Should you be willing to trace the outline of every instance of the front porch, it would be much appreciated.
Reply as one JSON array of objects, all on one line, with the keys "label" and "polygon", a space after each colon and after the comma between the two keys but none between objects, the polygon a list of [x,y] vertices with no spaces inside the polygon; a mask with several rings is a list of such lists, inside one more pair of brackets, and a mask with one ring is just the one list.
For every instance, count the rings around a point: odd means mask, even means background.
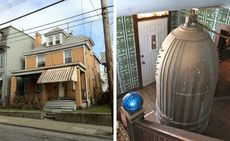
[{"label": "front porch", "polygon": [[11,86],[10,101],[10,105],[13,106],[17,104],[25,105],[30,105],[39,107],[43,108],[47,103],[48,101],[63,100],[63,101],[68,100],[74,101],[76,105],[75,110],[77,106],[78,107],[85,107],[89,106],[88,99],[86,84],[85,70],[77,66],[70,66],[68,67],[61,67],[49,69],[45,69],[37,71],[23,72],[14,73],[11,77]]}]

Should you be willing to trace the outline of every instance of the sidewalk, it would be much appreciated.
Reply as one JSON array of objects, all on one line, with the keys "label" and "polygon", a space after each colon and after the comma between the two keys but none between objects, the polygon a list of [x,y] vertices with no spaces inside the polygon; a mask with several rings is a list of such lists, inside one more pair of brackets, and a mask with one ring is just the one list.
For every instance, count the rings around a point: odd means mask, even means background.
[{"label": "sidewalk", "polygon": [[104,126],[92,125],[88,124],[72,123],[68,122],[64,122],[49,120],[43,120],[35,119],[23,118],[4,116],[0,116],[0,124],[5,124],[18,126],[34,128],[44,130],[54,131],[58,132],[76,134],[88,136],[92,136],[95,137],[111,139],[111,141],[113,137],[112,134],[112,127]]}]

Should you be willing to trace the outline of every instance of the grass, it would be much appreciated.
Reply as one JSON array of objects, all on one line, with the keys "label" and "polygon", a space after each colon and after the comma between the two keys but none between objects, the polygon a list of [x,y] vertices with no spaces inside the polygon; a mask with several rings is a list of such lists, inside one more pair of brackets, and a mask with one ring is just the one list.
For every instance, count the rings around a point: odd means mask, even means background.
[{"label": "grass", "polygon": [[108,105],[94,105],[96,106],[92,106],[88,108],[82,109],[84,108],[78,109],[74,112],[82,113],[81,112],[83,113],[85,112],[98,113],[111,113],[111,107]]},{"label": "grass", "polygon": [[37,109],[31,108],[20,109],[14,108],[6,107],[4,108],[0,108],[0,110],[4,111],[2,110],[7,111],[42,111]]},{"label": "grass", "polygon": [[[94,105],[88,108],[79,108],[75,111],[73,112],[80,113],[111,113],[111,107],[107,104],[105,105]],[[9,111],[9,112],[18,111],[42,111],[40,110],[39,110],[32,108],[16,109],[17,108],[5,107],[7,108],[0,108],[0,110]]]}]

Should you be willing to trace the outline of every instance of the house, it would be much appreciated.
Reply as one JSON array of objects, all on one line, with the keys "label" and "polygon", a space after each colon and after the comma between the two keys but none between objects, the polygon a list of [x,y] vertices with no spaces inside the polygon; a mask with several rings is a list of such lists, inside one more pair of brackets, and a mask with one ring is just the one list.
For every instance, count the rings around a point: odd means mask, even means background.
[{"label": "house", "polygon": [[91,38],[83,35],[74,36],[65,32],[64,30],[58,27],[44,34],[46,42],[42,44],[42,37],[40,33],[36,33],[35,42],[35,48],[28,52],[24,53],[25,63],[25,69],[16,71],[13,72],[11,78],[11,92],[10,101],[11,105],[15,103],[19,97],[23,97],[26,103],[38,103],[41,105],[45,105],[47,102],[52,101],[59,100],[58,103],[68,101],[73,101],[76,105],[74,109],[77,107],[85,107],[95,103],[97,98],[102,94],[100,79],[100,60],[94,54],[92,50],[94,43]]},{"label": "house", "polygon": [[106,61],[105,56],[105,52],[101,52],[100,55],[100,59],[102,63],[100,64],[102,64],[101,73],[101,77],[103,81],[102,87],[102,91],[105,92],[109,91],[108,90],[108,78],[107,74],[108,76],[107,72]]},{"label": "house", "polygon": [[0,96],[1,102],[3,105],[7,104],[9,100],[10,88],[10,77],[11,73],[15,70],[19,70],[24,68],[24,57],[21,56],[22,53],[30,51],[34,46],[34,39],[30,36],[12,26],[8,26],[1,29],[0,30]]}]

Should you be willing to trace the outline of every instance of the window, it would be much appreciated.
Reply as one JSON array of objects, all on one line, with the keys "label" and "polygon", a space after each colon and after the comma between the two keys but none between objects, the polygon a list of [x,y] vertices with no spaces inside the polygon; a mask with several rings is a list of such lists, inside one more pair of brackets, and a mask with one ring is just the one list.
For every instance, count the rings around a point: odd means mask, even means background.
[{"label": "window", "polygon": [[0,67],[3,67],[3,53],[0,53]]},{"label": "window", "polygon": [[60,44],[60,35],[56,35],[55,38],[56,36],[56,44]]},{"label": "window", "polygon": [[37,65],[38,67],[42,67],[45,66],[45,59],[43,55],[39,55],[37,58]]},{"label": "window", "polygon": [[51,36],[48,37],[48,43],[49,41],[48,45],[51,46],[53,45],[53,37]]},{"label": "window", "polygon": [[67,50],[63,53],[65,53],[64,55],[65,59],[64,57],[65,60],[65,63],[71,63],[72,61],[72,59],[71,50]]}]

